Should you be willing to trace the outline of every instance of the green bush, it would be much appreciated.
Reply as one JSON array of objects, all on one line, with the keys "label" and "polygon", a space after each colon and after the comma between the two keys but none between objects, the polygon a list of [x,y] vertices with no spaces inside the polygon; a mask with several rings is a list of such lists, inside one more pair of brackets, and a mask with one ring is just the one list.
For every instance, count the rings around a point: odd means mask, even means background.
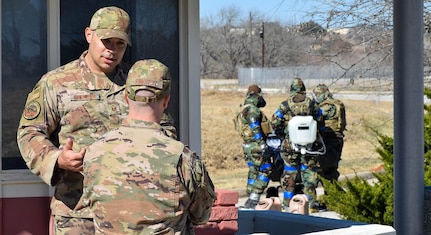
[{"label": "green bush", "polygon": [[[393,191],[393,138],[375,132],[380,146],[376,150],[380,158],[384,165],[384,171],[381,173],[372,173],[377,180],[370,184],[367,180],[363,179],[356,175],[353,179],[349,180],[332,182],[322,179],[326,193],[319,199],[327,205],[328,209],[337,212],[345,219],[355,221],[389,225],[393,226]],[[431,185],[431,105],[424,105],[424,179],[425,185]],[[425,87],[425,95],[431,99],[431,90]]]},{"label": "green bush", "polygon": [[350,180],[330,182],[326,180],[322,179],[325,189],[326,194],[320,198],[327,206],[329,210],[335,211],[341,215],[344,219],[369,223],[392,225],[393,221],[393,171],[392,162],[393,156],[392,152],[393,140],[389,137],[378,134],[378,141],[382,147],[377,150],[384,164],[384,173],[373,173],[376,179],[371,185],[368,181],[357,176]]}]

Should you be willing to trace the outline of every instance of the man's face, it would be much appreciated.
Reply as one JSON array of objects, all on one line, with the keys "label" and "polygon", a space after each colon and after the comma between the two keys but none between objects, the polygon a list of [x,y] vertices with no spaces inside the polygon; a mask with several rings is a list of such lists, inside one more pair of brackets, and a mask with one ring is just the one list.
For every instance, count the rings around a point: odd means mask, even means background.
[{"label": "man's face", "polygon": [[97,73],[109,73],[113,71],[120,62],[121,62],[127,47],[127,42],[123,40],[118,38],[100,39],[95,32],[88,28],[86,30],[86,37],[89,44],[88,53],[86,57],[86,61],[92,72]]}]

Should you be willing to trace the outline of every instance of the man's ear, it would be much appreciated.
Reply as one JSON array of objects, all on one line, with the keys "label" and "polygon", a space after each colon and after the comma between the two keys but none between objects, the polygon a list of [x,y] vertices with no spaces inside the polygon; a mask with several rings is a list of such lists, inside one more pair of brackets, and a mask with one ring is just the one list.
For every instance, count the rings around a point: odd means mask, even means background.
[{"label": "man's ear", "polygon": [[123,93],[123,94],[127,104],[129,104],[129,99],[127,95],[127,91],[125,89]]},{"label": "man's ear", "polygon": [[87,43],[90,43],[93,35],[93,31],[88,27],[86,27],[85,30],[85,36]]},{"label": "man's ear", "polygon": [[168,106],[170,99],[170,95],[167,95],[167,96],[163,98],[163,106],[165,110]]}]

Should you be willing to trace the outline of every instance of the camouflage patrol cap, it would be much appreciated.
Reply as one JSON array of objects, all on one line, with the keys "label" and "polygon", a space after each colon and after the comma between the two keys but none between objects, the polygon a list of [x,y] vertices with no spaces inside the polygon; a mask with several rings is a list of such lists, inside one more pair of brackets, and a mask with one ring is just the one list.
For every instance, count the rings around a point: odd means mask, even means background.
[{"label": "camouflage patrol cap", "polygon": [[[147,59],[145,60],[140,60],[134,63],[134,64],[129,71],[127,80],[126,81],[126,89],[127,95],[130,100],[145,102],[147,103],[156,101],[168,95],[170,91],[170,83],[171,79],[168,67],[163,64],[157,60],[153,59]],[[135,93],[140,90],[147,90],[152,91],[155,95],[149,97],[147,96],[139,96]]]},{"label": "camouflage patrol cap", "polygon": [[328,98],[330,91],[329,93],[329,88],[324,84],[318,84],[313,90],[313,91],[312,95],[314,99],[317,103],[321,103],[322,102]]},{"label": "camouflage patrol cap", "polygon": [[247,95],[253,93],[259,94],[261,93],[261,89],[258,85],[254,84],[250,85],[248,88]]},{"label": "camouflage patrol cap", "polygon": [[112,6],[109,7],[105,7],[101,8],[95,12],[91,19],[89,28],[94,31],[95,31],[97,35],[100,39],[119,38],[125,41],[131,46],[130,33],[130,18],[127,12],[120,8]]},{"label": "camouflage patrol cap", "polygon": [[290,87],[290,94],[294,94],[300,92],[305,92],[305,86],[301,78],[297,77],[293,79]]}]

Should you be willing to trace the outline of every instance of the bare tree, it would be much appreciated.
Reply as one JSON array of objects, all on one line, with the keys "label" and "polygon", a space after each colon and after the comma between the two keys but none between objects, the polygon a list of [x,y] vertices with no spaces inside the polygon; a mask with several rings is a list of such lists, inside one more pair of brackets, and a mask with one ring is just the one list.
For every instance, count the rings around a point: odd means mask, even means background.
[{"label": "bare tree", "polygon": [[[324,7],[309,13],[311,19],[296,26],[287,26],[277,22],[267,20],[260,12],[251,12],[243,18],[240,10],[234,6],[223,8],[216,16],[201,19],[201,77],[216,78],[235,78],[238,67],[261,67],[265,60],[264,67],[299,66],[316,65],[330,67],[337,67],[344,72],[334,74],[335,78],[356,78],[374,76],[383,76],[380,67],[389,68],[392,64],[393,45],[392,40],[392,1],[360,0],[349,1],[339,0],[321,0]],[[425,33],[431,26],[431,17],[426,6],[429,0],[425,3]],[[425,63],[429,65],[430,61],[429,50],[425,50]],[[431,43],[430,36],[425,34],[425,47]],[[386,71],[385,76],[391,76]]]},{"label": "bare tree", "polygon": [[210,20],[208,18],[205,22],[201,20],[200,31],[200,60],[201,58],[200,64],[201,76],[205,78],[212,78],[217,77],[218,69],[216,65],[220,58],[219,54],[216,48],[218,43],[215,43],[216,33],[209,25]]},{"label": "bare tree", "polygon": [[[247,18],[241,18],[241,11],[233,5],[226,8],[222,8],[216,16],[210,16],[201,20],[201,76],[205,78],[231,78],[236,77],[237,68],[242,67],[261,67],[265,60],[264,67],[279,67],[289,65],[301,64],[301,60],[306,61],[304,49],[310,48],[314,40],[304,37],[295,30],[283,25],[279,22],[272,22],[268,21],[258,12],[249,12]],[[264,32],[262,26],[265,25]]]},{"label": "bare tree", "polygon": [[[393,2],[388,0],[381,1],[371,0],[356,0],[352,1],[336,0],[322,0],[329,10],[321,11],[316,11],[312,13],[313,18],[319,22],[324,22],[325,26],[328,31],[332,29],[351,29],[348,35],[349,41],[355,44],[351,46],[357,50],[361,47],[363,51],[362,55],[356,53],[347,63],[343,63],[340,59],[345,61],[345,57],[331,56],[328,58],[332,63],[343,68],[346,72],[350,69],[360,66],[363,71],[372,69],[373,65],[388,66],[392,66],[393,41],[392,43],[393,29]],[[430,48],[430,42],[429,35],[431,26],[431,14],[430,16],[431,5],[429,0],[424,0],[424,34],[425,49]],[[424,56],[426,75],[431,61],[431,55],[429,50],[425,50]]]},{"label": "bare tree", "polygon": [[[207,53],[202,55],[201,61],[205,68],[203,76],[215,77],[232,78],[235,76],[237,67],[247,56],[247,40],[248,36],[245,28],[241,26],[240,15],[240,9],[234,6],[232,6],[221,9],[216,18],[209,17],[206,21],[205,19],[206,27],[201,27],[201,53]],[[212,30],[207,30],[209,26]]]}]

